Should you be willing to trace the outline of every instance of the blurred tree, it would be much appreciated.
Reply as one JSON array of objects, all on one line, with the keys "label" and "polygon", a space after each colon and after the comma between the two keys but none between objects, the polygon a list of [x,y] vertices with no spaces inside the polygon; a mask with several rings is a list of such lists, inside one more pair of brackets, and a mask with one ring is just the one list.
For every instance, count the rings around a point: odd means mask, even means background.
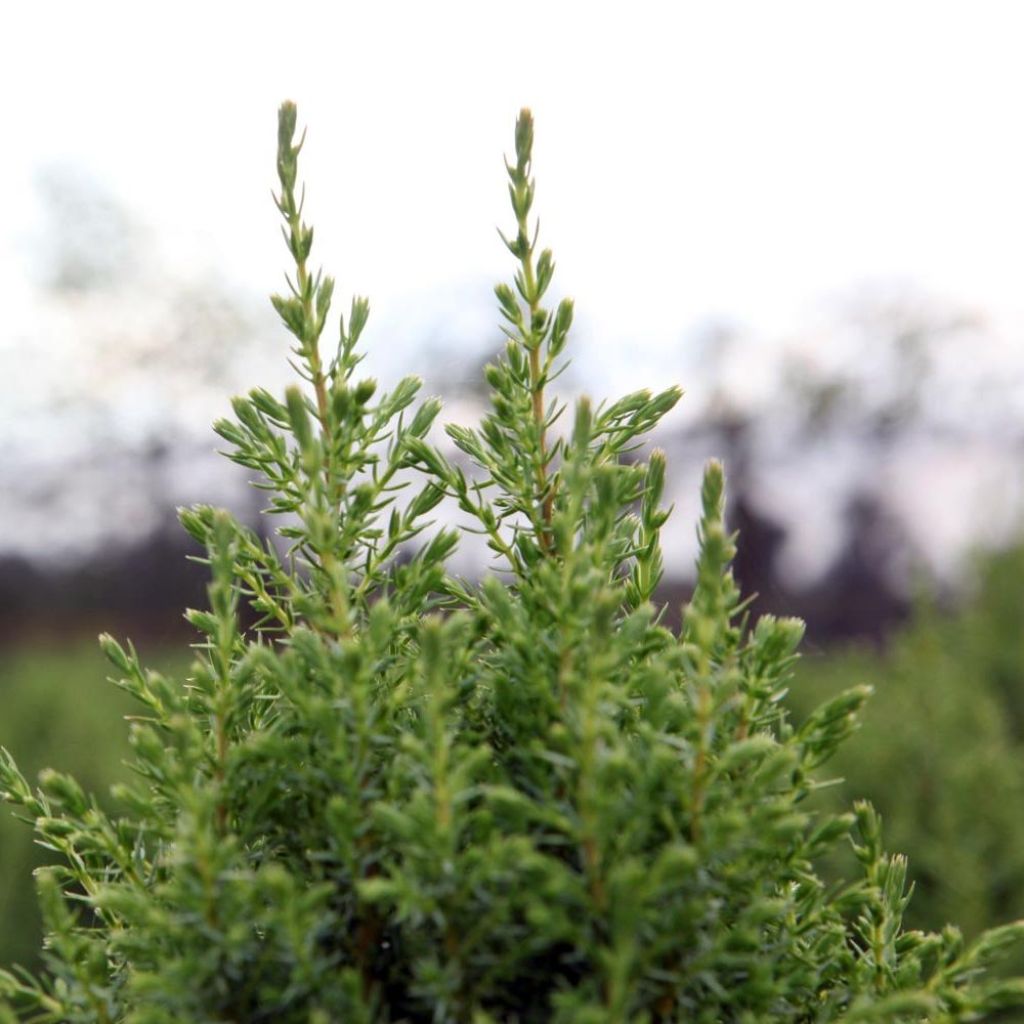
[{"label": "blurred tree", "polygon": [[[819,330],[798,338],[782,353],[780,397],[798,414],[798,426],[805,437],[821,439],[836,433],[853,434],[875,448],[897,444],[909,435],[923,431],[936,435],[976,431],[985,419],[976,417],[983,396],[976,384],[997,359],[999,340],[991,325],[979,311],[898,282],[867,284],[837,302]],[[1002,387],[986,396],[1012,414],[1005,404],[1008,380],[1004,379]],[[1017,366],[1018,380],[1024,368]]]},{"label": "blurred tree", "polygon": [[249,296],[227,285],[219,274],[204,266],[185,273],[164,266],[145,227],[99,183],[75,167],[56,165],[38,175],[41,224],[36,246],[38,288],[30,338],[7,338],[0,359],[17,361],[18,373],[0,373],[0,402],[8,413],[0,421],[0,440],[7,454],[0,471],[0,549],[52,559],[84,555],[117,537],[130,544],[156,529],[174,506],[213,491],[225,499],[239,490],[239,480],[214,460],[208,431],[196,428],[224,409],[224,394],[239,389],[257,361],[261,380],[282,374],[271,347],[272,314]]},{"label": "blurred tree", "polygon": [[146,256],[149,240],[144,229],[107,188],[77,164],[54,164],[43,168],[36,174],[36,190],[41,203],[42,223],[37,247],[38,275],[45,287],[57,294],[73,294],[97,290],[122,288],[134,278]]},{"label": "blurred tree", "polygon": [[906,617],[911,580],[916,572],[952,581],[967,543],[1005,543],[1010,525],[1024,508],[1024,480],[1008,471],[992,489],[992,466],[1014,467],[1019,460],[1024,367],[1012,339],[973,309],[904,283],[868,284],[827,307],[820,319],[786,341],[771,344],[740,324],[722,319],[706,323],[688,343],[689,420],[662,442],[676,463],[695,463],[708,454],[721,455],[733,482],[732,524],[742,527],[736,571],[747,587],[760,593],[758,609],[805,616],[813,638],[881,637]]}]

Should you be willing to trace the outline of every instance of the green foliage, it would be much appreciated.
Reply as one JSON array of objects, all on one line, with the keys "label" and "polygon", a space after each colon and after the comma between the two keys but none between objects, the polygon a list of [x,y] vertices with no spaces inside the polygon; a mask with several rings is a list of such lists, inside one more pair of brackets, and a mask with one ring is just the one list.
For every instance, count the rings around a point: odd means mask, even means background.
[{"label": "green foliage", "polygon": [[1022,582],[1024,578],[1024,539],[1004,550],[979,557],[975,563],[974,584],[961,620],[952,633],[951,650],[963,650],[963,664],[975,666],[973,674],[989,681],[994,696],[1005,714],[1007,727],[1015,741],[1024,742],[1024,634],[1022,610]]},{"label": "green foliage", "polygon": [[[546,398],[570,331],[572,305],[544,306],[555,263],[532,229],[531,117],[521,113],[508,177],[516,230],[505,242],[517,262],[514,286],[497,289],[509,344],[487,372],[492,408],[478,430],[448,428],[471,467],[448,460],[429,439],[437,403],[414,404],[418,382],[406,379],[388,393],[353,377],[368,306],[356,299],[329,361],[319,354],[334,283],[306,266],[313,240],[296,197],[295,107],[280,110],[278,203],[295,269],[288,294],[273,301],[294,340],[295,366],[307,385],[278,399],[261,390],[235,402],[236,419],[216,425],[235,459],[259,473],[288,550],[262,543],[226,513],[203,507],[183,513],[185,527],[206,546],[210,566],[209,609],[189,613],[204,642],[184,685],[142,669],[134,653],[105,637],[104,648],[144,712],[131,728],[135,781],[117,788],[120,811],[108,815],[68,776],[49,771],[33,789],[8,755],[0,763],[2,789],[65,863],[38,876],[47,937],[47,973],[40,981],[12,972],[0,976],[11,1019],[84,1022],[343,1021],[964,1021],[1021,999],[1021,983],[987,980],[981,969],[1020,936],[1015,925],[965,946],[955,928],[931,935],[903,931],[906,862],[882,851],[877,815],[865,804],[844,816],[807,810],[813,772],[850,731],[866,690],[840,695],[795,727],[781,704],[802,626],[764,616],[751,629],[728,568],[734,541],[724,530],[722,467],[710,463],[703,487],[697,588],[678,637],[663,628],[649,599],[661,570],[663,458],[636,461],[637,443],[680,396],[639,392],[608,406],[577,402],[567,431],[558,432],[561,405]],[[444,563],[458,536],[443,530],[426,537],[427,515],[445,495],[454,500],[495,551],[497,567],[478,587],[449,577]],[[822,883],[815,861],[851,840],[859,874],[837,888]],[[261,618],[253,630],[239,626],[243,602]]]},{"label": "green foliage", "polygon": [[[31,777],[48,765],[74,773],[86,789],[103,792],[126,773],[121,762],[129,756],[126,732],[119,719],[135,710],[131,698],[105,683],[106,661],[93,642],[43,648],[35,644],[5,652],[0,659],[0,697],[3,709],[0,719],[0,739],[16,755],[23,768]],[[0,816],[0,919],[5,923],[0,933],[0,963],[37,961],[42,932],[34,891],[27,881],[33,868],[54,858],[32,841],[31,831],[5,813]],[[187,668],[188,660],[175,653],[161,659],[176,670]]]},{"label": "green foliage", "polygon": [[928,603],[921,604],[912,623],[882,652],[855,650],[803,662],[794,687],[795,705],[807,707],[856,681],[869,678],[877,681],[877,693],[867,710],[856,751],[841,749],[829,769],[846,781],[826,793],[834,810],[859,797],[869,798],[887,818],[890,841],[909,855],[917,895],[907,917],[914,926],[932,928],[955,919],[968,935],[1024,915],[1024,735],[1021,712],[1024,695],[1024,588],[1024,544],[982,558],[975,566],[976,580],[960,612],[944,616]]}]

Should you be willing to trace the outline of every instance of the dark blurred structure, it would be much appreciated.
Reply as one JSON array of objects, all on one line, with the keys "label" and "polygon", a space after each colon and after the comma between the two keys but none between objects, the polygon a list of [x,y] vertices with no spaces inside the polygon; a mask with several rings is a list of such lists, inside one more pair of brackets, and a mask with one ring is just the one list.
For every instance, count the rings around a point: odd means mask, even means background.
[{"label": "dark blurred structure", "polygon": [[40,565],[20,556],[0,556],[0,644],[7,645],[80,638],[85,633],[111,632],[117,635],[149,640],[157,644],[175,642],[194,634],[181,617],[185,607],[205,607],[206,568],[188,559],[202,553],[176,522],[169,522],[141,541],[119,549],[107,549],[73,566]]},{"label": "dark blurred structure", "polygon": [[[131,545],[100,550],[91,557],[68,566],[37,564],[22,556],[0,556],[0,644],[31,643],[106,631],[155,643],[179,642],[194,635],[181,615],[186,607],[205,607],[207,568],[194,560],[203,553],[174,520],[166,520],[154,533]],[[745,594],[757,594],[753,612],[800,616],[807,621],[809,639],[820,644],[856,638],[878,641],[907,618],[911,603],[893,582],[890,568],[901,543],[898,531],[875,501],[862,495],[850,504],[846,541],[825,576],[809,587],[794,587],[780,569],[778,556],[787,535],[785,528],[757,510],[756,497],[743,488],[741,475],[733,480],[729,522],[740,533],[734,572]],[[685,579],[667,579],[658,596],[668,605],[667,620],[677,622],[682,604],[689,598],[691,583]]]},{"label": "dark blurred structure", "polygon": [[[897,550],[900,535],[883,509],[871,498],[854,499],[848,512],[848,531],[840,552],[822,577],[809,586],[795,585],[780,569],[778,556],[789,532],[777,522],[758,511],[752,496],[733,487],[728,524],[738,533],[737,554],[733,564],[734,574],[745,596],[757,595],[752,607],[754,616],[768,613],[802,618],[807,623],[807,637],[814,648],[854,640],[881,643],[891,631],[906,622],[913,607],[909,596],[893,582],[888,554]],[[660,599],[668,604],[667,623],[678,624],[682,605],[690,596],[692,583],[681,580],[667,580],[661,588]]]}]

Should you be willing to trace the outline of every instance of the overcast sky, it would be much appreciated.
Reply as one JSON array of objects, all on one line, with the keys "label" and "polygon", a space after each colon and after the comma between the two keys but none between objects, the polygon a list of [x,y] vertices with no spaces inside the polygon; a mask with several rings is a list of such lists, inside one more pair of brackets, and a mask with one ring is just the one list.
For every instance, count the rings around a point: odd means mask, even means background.
[{"label": "overcast sky", "polygon": [[[457,340],[494,337],[486,295],[511,269],[493,227],[509,225],[502,163],[519,106],[532,106],[538,126],[535,159],[543,242],[556,252],[556,291],[573,295],[594,381],[617,390],[689,378],[695,353],[685,346],[701,323],[724,317],[747,327],[754,338],[777,339],[865,281],[900,281],[987,313],[1014,333],[1024,322],[1024,143],[1022,137],[1024,7],[1013,0],[662,2],[372,3],[50,2],[6,5],[0,33],[0,82],[5,100],[0,185],[0,268],[5,314],[0,336],[0,424],[41,379],[59,377],[68,348],[39,336],[40,292],[32,283],[41,222],[35,180],[47,166],[78,167],[138,216],[166,267],[211,274],[261,296],[279,287],[286,262],[269,193],[274,183],[275,111],[282,98],[294,98],[309,132],[303,163],[319,260],[337,277],[339,292],[369,294],[374,311],[368,342],[397,351],[448,331]],[[763,377],[755,354],[747,354],[742,375],[753,390]]]},{"label": "overcast sky", "polygon": [[6,120],[1,171],[3,278],[19,303],[18,283],[35,214],[32,175],[53,162],[79,164],[136,210],[172,259],[207,261],[261,293],[276,286],[283,261],[268,191],[273,182],[274,109],[285,96],[296,99],[310,131],[305,167],[321,257],[347,290],[367,292],[384,322],[433,303],[450,288],[480,286],[508,270],[493,228],[508,221],[501,164],[518,106],[531,105],[537,120],[536,168],[544,239],[556,251],[561,289],[576,296],[586,327],[611,352],[629,343],[632,367],[677,345],[684,330],[706,316],[727,315],[769,330],[789,324],[811,304],[867,278],[902,278],[1019,316],[1024,229],[1021,41],[1024,11],[1016,2],[917,2],[515,3],[117,3],[98,1],[9,5],[0,44]]}]

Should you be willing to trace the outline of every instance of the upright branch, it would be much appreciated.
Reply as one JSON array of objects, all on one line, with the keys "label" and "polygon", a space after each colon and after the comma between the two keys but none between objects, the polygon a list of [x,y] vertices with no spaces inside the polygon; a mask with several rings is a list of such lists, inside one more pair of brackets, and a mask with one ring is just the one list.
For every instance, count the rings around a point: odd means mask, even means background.
[{"label": "upright branch", "polygon": [[[608,406],[587,407],[587,434],[580,444],[550,439],[550,427],[566,407],[546,398],[546,388],[566,367],[561,361],[573,319],[573,302],[563,298],[552,315],[543,303],[556,266],[550,250],[537,251],[537,225],[530,222],[535,192],[532,169],[533,122],[529,110],[521,111],[516,125],[514,162],[507,160],[508,188],[516,223],[514,236],[499,235],[518,263],[512,284],[498,284],[495,288],[507,341],[503,355],[484,369],[491,390],[491,408],[478,430],[452,424],[445,428],[454,442],[487,476],[471,485],[456,467],[449,466],[437,452],[417,449],[418,461],[443,479],[462,509],[476,519],[490,546],[519,580],[526,580],[539,558],[565,558],[588,530],[609,559],[604,571],[612,579],[626,562],[635,561],[625,604],[634,608],[650,599],[662,572],[659,532],[668,514],[659,504],[664,488],[664,459],[656,456],[645,474],[633,471],[638,438],[652,429],[680,398],[680,388],[671,387],[655,395],[642,389]],[[640,519],[631,514],[630,509],[639,500],[643,506]],[[497,493],[486,498],[483,491],[493,487]],[[502,528],[511,525],[511,541]]]},{"label": "upright branch", "polygon": [[304,190],[297,196],[298,159],[306,135],[295,141],[297,112],[293,103],[285,102],[279,110],[277,168],[281,193],[273,198],[283,218],[282,232],[295,266],[294,280],[287,278],[290,294],[272,296],[272,303],[296,341],[293,352],[299,361],[295,371],[314,388],[315,405],[310,408],[319,428],[316,437],[310,427],[306,399],[297,388],[289,388],[286,398],[287,420],[300,447],[301,464],[309,483],[310,501],[306,511],[307,547],[326,577],[332,629],[347,636],[352,629],[345,554],[341,549],[338,522],[350,467],[344,465],[345,446],[339,442],[345,384],[358,360],[351,351],[366,319],[367,307],[364,300],[354,300],[348,336],[342,319],[338,353],[328,374],[320,354],[320,341],[330,308],[334,287],[333,278],[309,271],[308,261],[313,241],[313,229],[303,221]]},{"label": "upright branch", "polygon": [[545,249],[535,257],[539,224],[535,224],[531,233],[530,217],[535,191],[532,168],[533,119],[529,109],[522,109],[517,120],[515,136],[516,162],[506,161],[511,202],[516,221],[516,234],[511,240],[501,233],[502,240],[520,265],[513,280],[518,297],[504,284],[495,289],[503,314],[512,328],[505,328],[509,339],[526,351],[533,426],[532,450],[534,475],[541,528],[539,538],[542,549],[549,554],[553,549],[551,526],[555,492],[548,469],[556,451],[548,447],[547,430],[553,417],[545,402],[545,386],[551,378],[555,361],[564,348],[572,318],[572,302],[564,299],[553,316],[541,303],[552,279],[555,266],[551,249]]},{"label": "upright branch", "polygon": [[730,623],[738,609],[739,593],[728,567],[735,555],[735,537],[726,533],[724,513],[724,473],[721,463],[713,459],[705,468],[701,494],[702,515],[698,530],[700,549],[697,565],[697,581],[693,596],[684,613],[682,637],[686,656],[691,668],[691,699],[694,712],[695,749],[691,790],[691,838],[696,843],[702,839],[705,797],[708,784],[717,674],[739,638],[739,633]]},{"label": "upright branch", "polygon": [[291,298],[274,296],[272,302],[296,340],[295,352],[304,364],[298,373],[314,385],[318,416],[324,436],[330,433],[329,402],[326,379],[319,350],[319,342],[329,310],[334,284],[331,278],[310,274],[307,263],[313,240],[313,228],[303,223],[304,187],[300,198],[296,197],[298,158],[305,139],[305,132],[296,144],[294,140],[297,114],[294,104],[284,103],[279,112],[277,167],[281,190],[274,200],[285,222],[281,230],[295,264],[295,281],[289,280]]}]

